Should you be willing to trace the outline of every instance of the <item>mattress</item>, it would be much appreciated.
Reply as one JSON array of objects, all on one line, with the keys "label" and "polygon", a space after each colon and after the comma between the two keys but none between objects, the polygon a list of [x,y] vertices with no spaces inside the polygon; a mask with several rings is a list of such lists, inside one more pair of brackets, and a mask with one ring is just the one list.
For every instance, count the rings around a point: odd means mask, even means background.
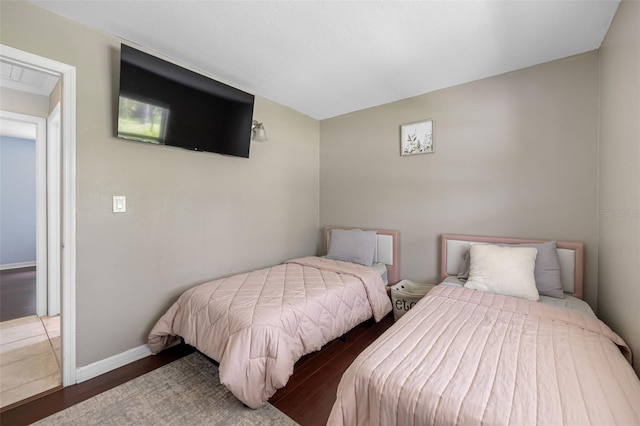
[{"label": "mattress", "polygon": [[[569,309],[590,315],[595,317],[596,315],[588,304],[582,300],[573,296],[565,295],[565,299],[561,299],[547,296],[540,296],[539,302],[544,304],[562,308]],[[457,287],[464,287],[464,282],[455,277],[447,277],[444,281],[439,284],[446,285]]]}]

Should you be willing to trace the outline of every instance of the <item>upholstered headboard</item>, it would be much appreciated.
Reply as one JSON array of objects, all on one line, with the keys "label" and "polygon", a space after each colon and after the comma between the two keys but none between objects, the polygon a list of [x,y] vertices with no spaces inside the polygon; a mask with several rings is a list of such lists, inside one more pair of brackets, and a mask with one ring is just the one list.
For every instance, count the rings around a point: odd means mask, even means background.
[{"label": "upholstered headboard", "polygon": [[[451,234],[443,234],[441,240],[441,279],[457,275],[463,260],[464,255],[472,243],[509,244],[546,242],[551,240],[529,239],[517,238],[463,235]],[[584,244],[579,242],[557,241],[557,250],[560,262],[561,280],[564,292],[578,298],[583,298]]]},{"label": "upholstered headboard", "polygon": [[371,228],[334,226],[326,226],[324,229],[324,252],[326,255],[329,239],[329,231],[332,229],[359,229],[367,231],[377,231],[377,247],[374,261],[385,264],[387,268],[387,278],[389,285],[397,283],[400,279],[400,233],[396,230],[392,230]]}]

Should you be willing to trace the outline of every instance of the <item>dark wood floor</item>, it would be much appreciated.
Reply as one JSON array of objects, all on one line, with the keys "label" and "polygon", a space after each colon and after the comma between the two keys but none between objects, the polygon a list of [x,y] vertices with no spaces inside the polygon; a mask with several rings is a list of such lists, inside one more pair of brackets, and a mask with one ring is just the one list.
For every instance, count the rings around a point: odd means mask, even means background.
[{"label": "dark wood floor", "polygon": [[[346,341],[337,339],[329,343],[319,351],[305,356],[297,362],[293,374],[286,387],[279,390],[269,401],[273,405],[303,426],[325,425],[334,402],[338,383],[343,373],[359,353],[393,324],[393,315],[389,314],[379,323],[368,321],[351,330],[346,336]],[[85,400],[191,353],[195,350],[187,345],[178,345],[155,356],[150,356],[85,382],[65,388],[23,404],[0,413],[0,424],[4,426],[15,425],[27,425]]]},{"label": "dark wood floor", "polygon": [[0,271],[0,321],[7,321],[36,314],[36,267],[30,267],[28,268],[23,268]]}]

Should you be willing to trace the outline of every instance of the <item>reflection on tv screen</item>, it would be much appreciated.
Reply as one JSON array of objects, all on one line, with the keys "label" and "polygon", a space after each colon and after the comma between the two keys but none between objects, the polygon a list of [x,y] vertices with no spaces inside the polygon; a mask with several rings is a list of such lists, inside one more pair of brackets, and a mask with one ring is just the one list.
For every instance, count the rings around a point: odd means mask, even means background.
[{"label": "reflection on tv screen", "polygon": [[140,141],[150,142],[158,144],[164,144],[169,113],[169,109],[161,106],[146,102],[125,97],[121,95],[119,99],[118,137]]}]

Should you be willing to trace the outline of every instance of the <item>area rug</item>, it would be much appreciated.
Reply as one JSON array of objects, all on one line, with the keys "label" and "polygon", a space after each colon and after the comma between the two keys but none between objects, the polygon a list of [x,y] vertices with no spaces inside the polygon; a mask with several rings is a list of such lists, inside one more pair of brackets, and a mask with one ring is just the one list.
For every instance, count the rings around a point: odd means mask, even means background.
[{"label": "area rug", "polygon": [[218,369],[214,364],[197,352],[187,356],[37,422],[37,425],[238,425],[298,425],[294,421],[268,403],[257,410],[246,408],[219,382]]}]

